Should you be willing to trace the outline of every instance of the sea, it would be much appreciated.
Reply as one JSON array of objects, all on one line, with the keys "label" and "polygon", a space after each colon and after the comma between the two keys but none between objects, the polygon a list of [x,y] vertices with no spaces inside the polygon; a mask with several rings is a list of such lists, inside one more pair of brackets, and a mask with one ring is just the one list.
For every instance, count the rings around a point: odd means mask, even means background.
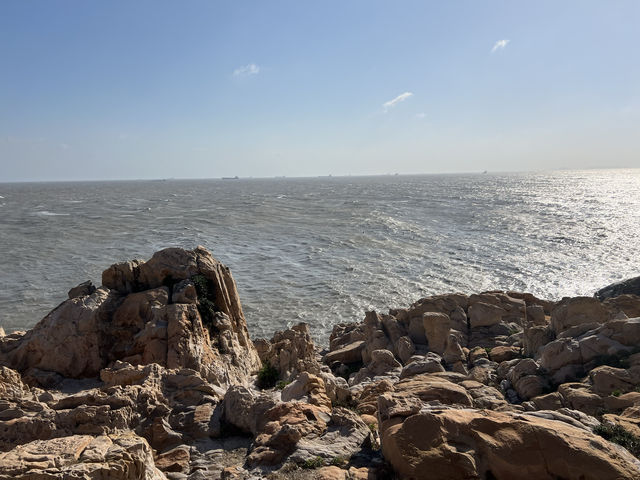
[{"label": "sea", "polygon": [[450,292],[472,293],[495,289],[525,291],[546,299],[591,294],[604,285],[640,274],[640,169],[604,170],[440,175],[294,178],[28,183],[0,183],[0,325],[8,332],[30,328],[67,297],[68,289],[88,279],[99,285],[102,271],[113,263],[135,258],[147,259],[160,248],[206,246],[218,260],[229,266],[237,283],[251,338],[270,338],[274,332],[307,321],[316,342],[324,345],[335,323],[361,321],[366,311],[405,307],[425,296]]}]

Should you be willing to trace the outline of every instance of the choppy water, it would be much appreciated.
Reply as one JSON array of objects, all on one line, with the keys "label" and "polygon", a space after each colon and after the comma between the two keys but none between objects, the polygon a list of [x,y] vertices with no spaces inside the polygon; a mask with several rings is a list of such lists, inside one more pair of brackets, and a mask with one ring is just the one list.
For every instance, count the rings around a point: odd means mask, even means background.
[{"label": "choppy water", "polygon": [[333,324],[361,319],[365,310],[405,306],[425,295],[454,291],[470,293],[490,289],[517,289],[548,298],[591,293],[610,282],[640,274],[638,251],[640,232],[640,169],[522,174],[446,175],[289,179],[0,184],[0,324],[8,331],[30,327],[67,296],[67,289],[89,278],[99,285],[102,270],[114,262],[134,258],[149,258],[154,251],[169,246],[193,247],[200,243],[231,268],[238,285],[252,337],[264,336],[303,320],[311,324],[315,339],[325,341]]}]

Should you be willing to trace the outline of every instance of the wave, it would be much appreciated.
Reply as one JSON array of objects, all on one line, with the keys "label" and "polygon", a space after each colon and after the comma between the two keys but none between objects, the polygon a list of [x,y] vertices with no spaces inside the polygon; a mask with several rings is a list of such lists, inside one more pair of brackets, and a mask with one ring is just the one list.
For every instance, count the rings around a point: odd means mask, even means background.
[{"label": "wave", "polygon": [[70,216],[70,214],[66,213],[60,213],[52,212],[44,210],[45,211],[38,211],[34,212],[35,215],[40,216]]}]

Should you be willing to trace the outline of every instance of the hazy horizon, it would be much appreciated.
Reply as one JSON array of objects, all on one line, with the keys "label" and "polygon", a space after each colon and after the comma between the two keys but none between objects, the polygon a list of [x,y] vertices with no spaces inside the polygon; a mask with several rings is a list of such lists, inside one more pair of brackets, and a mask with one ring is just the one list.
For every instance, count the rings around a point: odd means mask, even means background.
[{"label": "hazy horizon", "polygon": [[411,1],[395,4],[380,1],[326,2],[321,4],[292,2],[186,2],[156,1],[89,3],[77,0],[0,2],[0,182],[183,179],[234,177],[298,177],[364,175],[572,170],[640,167],[640,64],[634,60],[640,40],[640,3],[630,0],[517,3],[502,1],[444,3]]},{"label": "hazy horizon", "polygon": [[344,178],[389,177],[397,176],[404,177],[439,176],[456,176],[492,174],[497,175],[542,174],[569,172],[590,172],[624,170],[640,170],[640,167],[590,167],[581,169],[565,168],[530,170],[488,171],[434,172],[384,173],[360,174],[330,174],[291,176],[282,175],[262,176],[209,177],[182,177],[116,178],[83,178],[67,180],[63,179],[57,180],[22,180],[0,181],[0,184],[31,183],[75,183],[120,182],[149,182],[172,181],[197,181],[220,180],[295,180],[322,179],[335,178],[340,179]]}]

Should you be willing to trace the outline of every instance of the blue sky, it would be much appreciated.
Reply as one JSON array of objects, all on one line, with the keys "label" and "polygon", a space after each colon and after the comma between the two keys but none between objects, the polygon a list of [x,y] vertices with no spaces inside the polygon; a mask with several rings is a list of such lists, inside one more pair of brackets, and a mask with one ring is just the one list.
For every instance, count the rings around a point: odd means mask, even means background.
[{"label": "blue sky", "polygon": [[555,168],[640,167],[640,2],[636,1],[335,1],[129,1],[5,0],[0,3],[0,181],[165,178],[205,178],[227,176],[318,175],[537,170]]}]

